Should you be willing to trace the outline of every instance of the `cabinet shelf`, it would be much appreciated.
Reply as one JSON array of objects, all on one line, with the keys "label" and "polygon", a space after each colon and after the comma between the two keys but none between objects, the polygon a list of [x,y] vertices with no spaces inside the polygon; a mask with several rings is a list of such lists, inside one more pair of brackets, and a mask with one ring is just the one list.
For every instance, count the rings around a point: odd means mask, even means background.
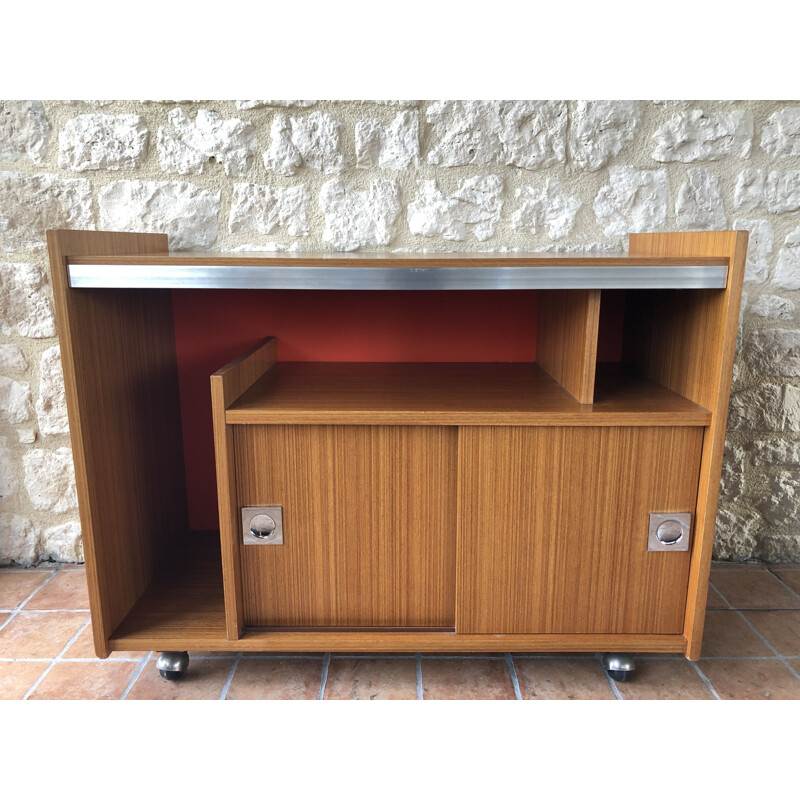
[{"label": "cabinet shelf", "polygon": [[712,415],[707,410],[649,380],[621,375],[606,376],[598,381],[596,403],[582,405],[536,364],[464,363],[342,363],[280,362],[267,372],[225,411],[225,421],[230,424],[472,425],[605,426],[708,426]]}]

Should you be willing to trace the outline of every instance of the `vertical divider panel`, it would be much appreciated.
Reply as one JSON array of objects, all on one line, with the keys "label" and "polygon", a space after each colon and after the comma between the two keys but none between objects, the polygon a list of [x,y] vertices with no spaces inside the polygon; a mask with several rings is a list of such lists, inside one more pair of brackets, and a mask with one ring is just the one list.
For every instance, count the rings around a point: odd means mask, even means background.
[{"label": "vertical divider panel", "polygon": [[626,316],[625,357],[634,363],[642,374],[711,411],[712,419],[704,437],[688,590],[684,634],[687,640],[686,656],[694,661],[700,657],[729,400],[748,236],[745,231],[631,234],[628,253],[632,256],[722,256],[730,259],[726,289],[647,292],[628,308],[630,319]]},{"label": "vertical divider panel", "polygon": [[220,535],[227,638],[238,639],[243,625],[243,603],[235,461],[233,428],[225,423],[225,410],[256,381],[276,364],[277,358],[276,340],[271,336],[212,375],[210,379],[219,511]]},{"label": "vertical divider panel", "polygon": [[539,292],[537,346],[537,364],[559,383],[582,404],[593,403],[599,322],[601,290],[552,290]]},{"label": "vertical divider panel", "polygon": [[164,290],[71,289],[67,269],[70,256],[167,254],[167,235],[77,231],[47,231],[55,311],[58,328],[85,556],[95,649],[99,657],[109,656],[108,640],[153,579],[179,533],[188,529],[171,292]]}]

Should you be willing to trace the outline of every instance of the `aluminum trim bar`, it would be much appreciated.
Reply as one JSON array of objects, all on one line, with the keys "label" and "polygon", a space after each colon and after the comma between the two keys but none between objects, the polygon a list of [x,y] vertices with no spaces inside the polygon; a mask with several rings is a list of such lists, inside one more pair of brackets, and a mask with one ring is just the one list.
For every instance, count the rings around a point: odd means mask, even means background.
[{"label": "aluminum trim bar", "polygon": [[615,266],[567,266],[417,267],[329,267],[204,265],[200,266],[82,264],[78,262],[69,264],[69,280],[71,288],[192,289],[404,290],[511,290],[534,289],[722,289],[726,287],[728,266],[653,266],[630,264]]}]

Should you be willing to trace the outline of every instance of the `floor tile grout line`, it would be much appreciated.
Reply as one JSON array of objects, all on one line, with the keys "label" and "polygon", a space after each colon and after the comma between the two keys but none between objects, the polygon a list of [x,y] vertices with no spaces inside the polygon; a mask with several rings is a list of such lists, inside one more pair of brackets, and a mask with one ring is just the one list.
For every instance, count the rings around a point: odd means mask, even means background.
[{"label": "floor tile grout line", "polygon": [[395,654],[379,651],[369,651],[369,652],[345,654],[331,653],[331,659],[380,659],[384,658],[394,660],[411,660],[417,657],[417,653],[399,653]]},{"label": "floor tile grout line", "polygon": [[140,661],[139,667],[134,672],[134,674],[126,688],[118,700],[125,700],[136,682],[137,682],[149,661],[153,651],[149,651]]},{"label": "floor tile grout line", "polygon": [[25,663],[29,662],[34,663],[49,663],[53,658],[4,658],[0,658],[0,663]]},{"label": "floor tile grout line", "polygon": [[728,609],[717,609],[720,610],[736,610],[732,603],[728,599],[720,589],[714,584],[712,579],[710,577],[709,582],[710,586],[714,589],[724,602],[728,604]]},{"label": "floor tile grout line", "polygon": [[325,653],[323,660],[319,694],[318,699],[323,701],[326,685],[327,683],[328,671],[331,659],[331,653]]},{"label": "floor tile grout line", "polygon": [[33,614],[65,613],[90,613],[90,609],[19,609],[15,611],[11,610],[0,610],[0,613]]},{"label": "floor tile grout line", "polygon": [[417,700],[424,700],[423,686],[422,681],[422,653],[415,653],[416,669],[416,680]]},{"label": "floor tile grout line", "polygon": [[57,569],[52,572],[49,577],[45,580],[28,595],[16,608],[10,615],[8,619],[4,623],[0,624],[0,631],[2,631],[23,609],[26,604],[61,571]]},{"label": "floor tile grout line", "polygon": [[771,573],[796,599],[800,600],[800,593],[797,592],[782,579],[781,577],[770,571],[770,575]]},{"label": "floor tile grout line", "polygon": [[60,572],[61,567],[56,566],[54,567],[43,567],[40,569],[37,567],[0,567],[0,575],[3,575],[7,573],[18,573],[22,575],[34,575],[38,572]]},{"label": "floor tile grout line", "polygon": [[[713,583],[713,577],[709,577],[709,584],[720,596],[728,605],[730,609],[740,611],[744,610],[751,611],[772,611],[776,610],[787,611],[800,611],[800,608],[751,607],[745,608],[741,608],[733,605],[719,588]],[[800,595],[796,592],[778,576],[768,570],[769,574],[773,576],[791,595],[800,600]],[[706,609],[710,611],[719,610],[727,610],[725,609]]]},{"label": "floor tile grout line", "polygon": [[766,607],[762,606],[754,607],[752,606],[738,607],[731,605],[730,608],[725,608],[707,609],[708,612],[727,611],[731,610],[736,611],[759,612],[781,611],[788,612],[800,612],[800,608],[796,607]]},{"label": "floor tile grout line", "polygon": [[49,672],[53,669],[56,664],[60,662],[63,655],[77,640],[82,632],[90,625],[92,619],[87,619],[73,636],[51,662],[50,664],[23,696],[22,700],[27,700],[44,679]]},{"label": "floor tile grout line", "polygon": [[782,656],[779,660],[794,676],[800,682],[800,674],[787,662],[789,661]]},{"label": "floor tile grout line", "polygon": [[761,640],[775,655],[775,656],[792,675],[800,682],[800,677],[796,671],[789,665],[785,657],[777,651],[777,650],[761,633],[741,611],[737,610],[737,613],[750,628]]},{"label": "floor tile grout line", "polygon": [[703,681],[709,689],[716,700],[721,700],[721,699],[712,684],[709,678],[705,674],[700,667],[697,662],[693,661],[689,661],[690,665],[694,668],[698,675]]},{"label": "floor tile grout line", "polygon": [[[731,605],[729,601],[722,594],[719,589],[715,586],[709,577],[709,589],[714,592],[717,596],[730,607]],[[708,598],[706,604],[707,610],[717,610],[715,609],[708,609]]]},{"label": "floor tile grout line", "polygon": [[242,652],[237,652],[235,656],[225,683],[221,689],[219,700],[226,700],[228,692],[233,680],[237,668],[242,658]]},{"label": "floor tile grout line", "polygon": [[505,653],[505,659],[508,670],[514,689],[515,695],[515,699],[519,700],[523,700],[521,693],[517,674],[511,653]]},{"label": "floor tile grout line", "polygon": [[775,657],[781,657],[776,648],[768,641],[764,635],[760,633],[754,625],[747,618],[742,611],[736,609],[736,613],[767,647],[771,650]]},{"label": "floor tile grout line", "polygon": [[[139,663],[142,658],[116,658],[100,659],[95,657],[91,658],[61,658],[60,661],[66,663],[93,663],[99,661],[105,661],[115,663]],[[48,662],[52,660],[48,658],[10,658],[0,657],[0,663],[27,662]]]}]

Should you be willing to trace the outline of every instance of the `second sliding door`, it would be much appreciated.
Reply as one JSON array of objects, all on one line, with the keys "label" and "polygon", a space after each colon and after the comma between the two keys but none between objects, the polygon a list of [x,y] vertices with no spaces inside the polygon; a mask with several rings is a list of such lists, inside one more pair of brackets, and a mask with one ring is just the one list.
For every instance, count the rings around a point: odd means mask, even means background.
[{"label": "second sliding door", "polygon": [[648,526],[650,512],[689,512],[695,514],[703,427],[463,427],[459,429],[459,519],[457,573],[456,628],[458,633],[682,633],[691,552],[648,552]]}]

